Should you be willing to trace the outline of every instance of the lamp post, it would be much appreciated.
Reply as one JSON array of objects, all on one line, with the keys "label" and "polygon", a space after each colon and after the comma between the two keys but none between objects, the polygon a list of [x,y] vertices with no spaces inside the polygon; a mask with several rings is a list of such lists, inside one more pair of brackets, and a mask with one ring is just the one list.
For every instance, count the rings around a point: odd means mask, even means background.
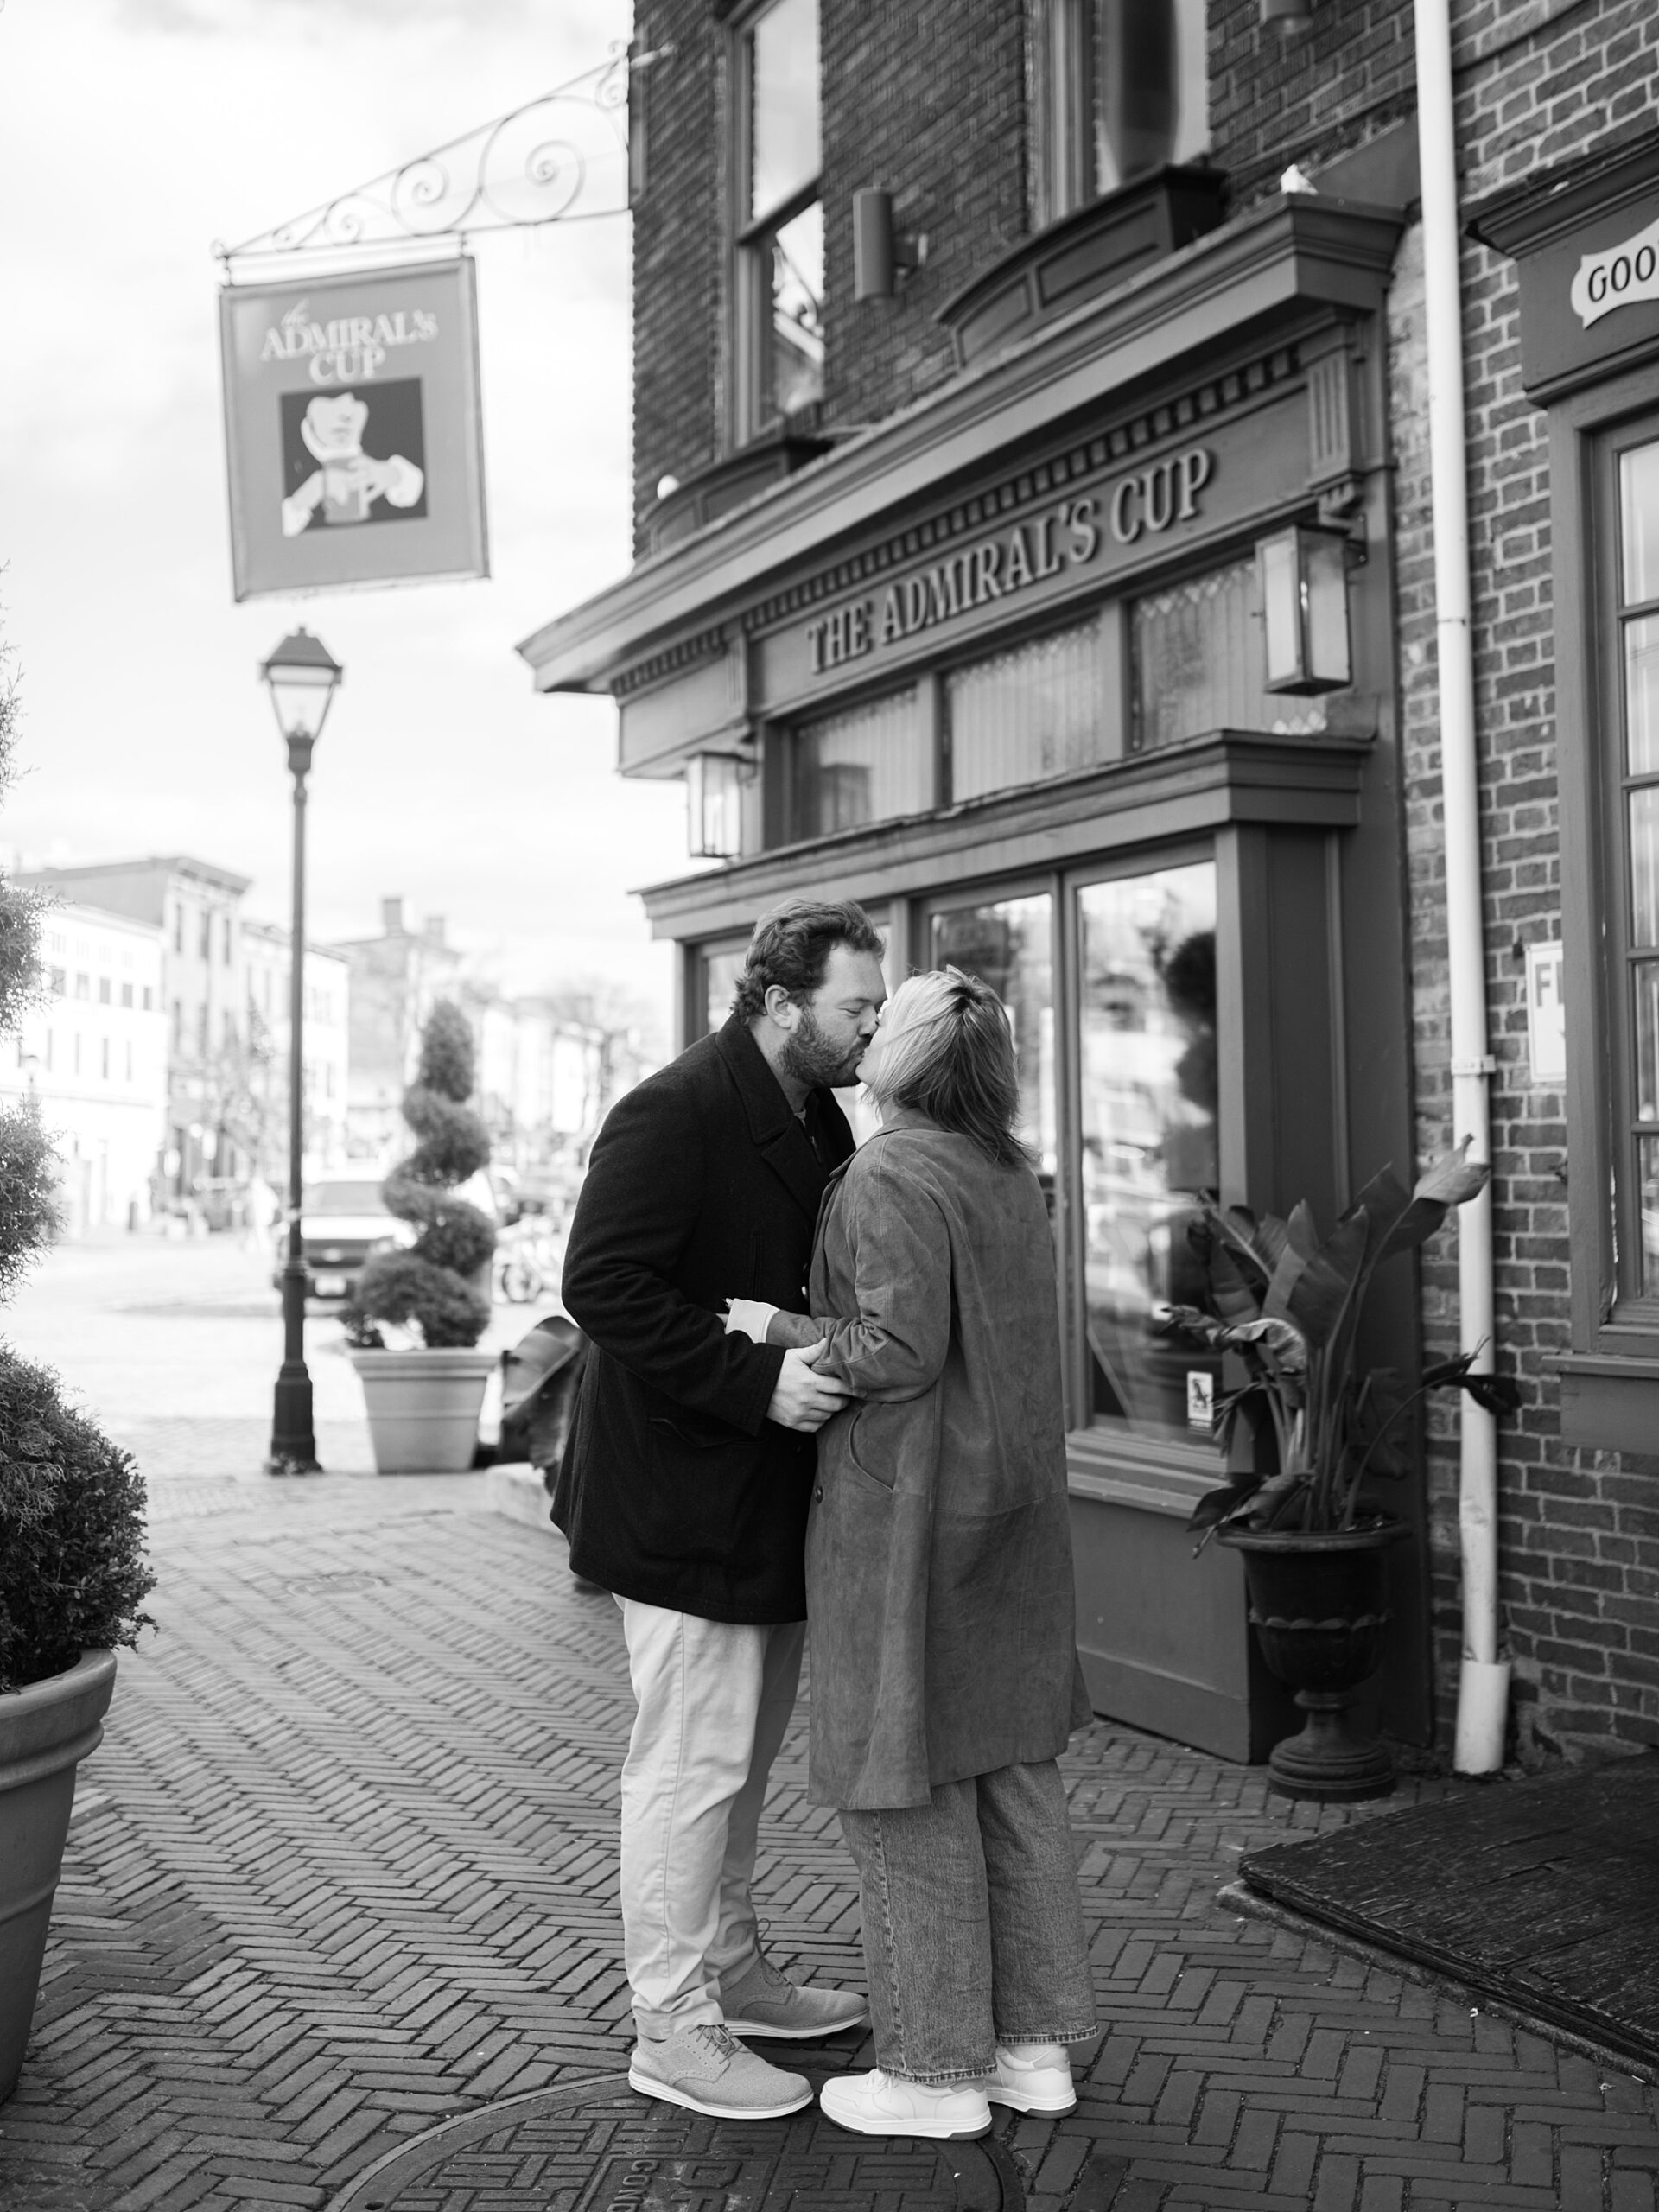
[{"label": "lamp post", "polygon": [[303,1333],[306,1288],[302,1234],[303,1065],[302,1039],[304,989],[306,781],[315,743],[344,671],[320,641],[302,627],[283,639],[260,668],[288,750],[288,765],[293,779],[293,852],[289,999],[290,1002],[288,1243],[282,1279],[284,1351],[275,1388],[272,1436],[265,1471],[274,1476],[321,1472],[316,1457],[311,1380],[305,1363]]}]

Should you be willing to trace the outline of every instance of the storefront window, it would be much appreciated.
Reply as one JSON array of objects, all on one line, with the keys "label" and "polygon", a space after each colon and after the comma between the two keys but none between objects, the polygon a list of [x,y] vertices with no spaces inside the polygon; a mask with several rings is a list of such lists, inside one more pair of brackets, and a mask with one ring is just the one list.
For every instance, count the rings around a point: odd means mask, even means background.
[{"label": "storefront window", "polygon": [[1090,1410],[1095,1420],[1155,1438],[1189,1435],[1188,1375],[1198,1369],[1214,1377],[1217,1365],[1154,1331],[1153,1321],[1165,1305],[1200,1301],[1202,1286],[1185,1233],[1193,1211],[1188,1195],[1217,1185],[1216,874],[1207,862],[1086,886],[1077,893],[1079,930],[1080,1204]]},{"label": "storefront window", "polygon": [[692,1037],[722,1028],[731,1012],[737,983],[744,966],[747,938],[732,943],[700,947],[697,956],[697,972],[695,989],[694,1018],[700,1016],[703,1026],[701,1033],[692,1025]]},{"label": "storefront window", "polygon": [[738,41],[738,77],[741,91],[739,174],[746,179],[738,209],[737,382],[740,435],[751,436],[821,399],[823,390],[823,225],[818,184],[821,156],[818,0],[774,0],[744,27]]},{"label": "storefront window", "polygon": [[1319,697],[1294,699],[1265,692],[1260,582],[1254,556],[1181,582],[1133,602],[1131,620],[1133,677],[1132,750],[1151,750],[1223,728],[1294,734],[1315,734],[1326,727],[1324,702]]},{"label": "storefront window", "polygon": [[930,774],[914,687],[800,728],[792,740],[792,834],[797,839],[820,836],[924,811],[929,804]]},{"label": "storefront window", "polygon": [[1046,1187],[1052,1189],[1058,1162],[1057,1095],[1052,897],[1040,894],[956,908],[934,915],[931,959],[935,967],[951,965],[978,977],[997,992],[1008,1013],[1019,1061],[1021,1091],[1020,1135],[1034,1150]]},{"label": "storefront window", "polygon": [[1627,449],[1619,456],[1618,493],[1621,562],[1618,622],[1623,719],[1623,842],[1628,904],[1627,953],[1631,1077],[1624,1104],[1628,1142],[1632,1147],[1636,1202],[1629,1228],[1642,1293],[1659,1296],[1659,443],[1658,440]]},{"label": "storefront window", "polygon": [[1103,703],[1099,621],[1090,622],[1031,641],[951,672],[944,681],[949,752],[949,798],[958,801],[1072,772],[1116,756],[1119,749],[1116,729],[1109,729]]}]

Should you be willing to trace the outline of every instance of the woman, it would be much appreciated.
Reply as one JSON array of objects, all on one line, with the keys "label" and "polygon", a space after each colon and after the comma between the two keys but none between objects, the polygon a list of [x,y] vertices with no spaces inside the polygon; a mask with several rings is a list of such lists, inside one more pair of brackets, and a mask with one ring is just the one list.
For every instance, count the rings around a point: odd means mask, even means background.
[{"label": "woman", "polygon": [[773,1342],[826,1344],[817,1367],[853,1384],[860,1401],[820,1432],[819,1478],[807,1538],[808,1608],[812,1643],[810,1796],[836,1807],[858,1868],[877,2069],[828,2082],[821,2099],[827,2116],[861,2133],[948,2137],[983,2133],[994,2103],[1055,2115],[1076,2104],[1065,2045],[1096,2032],[1058,1752],[1090,1715],[1076,1657],[1053,1251],[1042,1192],[1014,1130],[1019,1096],[1013,1042],[1001,1004],[984,984],[951,969],[911,978],[896,993],[858,1072],[880,1108],[883,1125],[830,1184],[819,1224],[807,1317],[738,1306],[733,1321]]}]

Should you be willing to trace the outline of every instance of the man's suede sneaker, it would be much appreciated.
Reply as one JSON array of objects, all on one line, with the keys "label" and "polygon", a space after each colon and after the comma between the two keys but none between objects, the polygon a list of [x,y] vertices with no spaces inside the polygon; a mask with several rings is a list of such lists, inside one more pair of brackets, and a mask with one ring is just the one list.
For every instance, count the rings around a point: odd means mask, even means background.
[{"label": "man's suede sneaker", "polygon": [[801,1986],[792,1982],[760,1952],[730,1982],[721,1981],[721,2001],[727,2029],[734,2035],[793,2040],[819,2039],[863,2024],[868,2016],[865,2000],[854,1991]]},{"label": "man's suede sneaker", "polygon": [[977,2082],[928,2084],[890,2075],[879,2069],[866,2074],[839,2075],[825,2082],[818,2101],[825,2115],[842,2127],[867,2135],[951,2139],[969,2139],[987,2133],[992,2124],[990,2109],[982,2084]]},{"label": "man's suede sneaker", "polygon": [[629,2084],[638,2092],[715,2118],[751,2120],[781,2118],[807,2107],[813,2098],[810,2085],[804,2077],[779,2069],[736,2042],[724,2025],[701,2023],[659,2042],[641,2038],[635,2044],[629,2069]]}]

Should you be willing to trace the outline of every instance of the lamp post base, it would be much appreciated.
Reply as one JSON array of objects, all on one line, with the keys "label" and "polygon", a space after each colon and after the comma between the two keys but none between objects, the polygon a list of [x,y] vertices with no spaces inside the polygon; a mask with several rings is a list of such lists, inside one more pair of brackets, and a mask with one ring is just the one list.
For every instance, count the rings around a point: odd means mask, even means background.
[{"label": "lamp post base", "polygon": [[276,1383],[271,1442],[263,1471],[272,1477],[300,1476],[323,1472],[316,1456],[314,1427],[312,1383],[302,1361],[296,1370],[285,1362]]}]

